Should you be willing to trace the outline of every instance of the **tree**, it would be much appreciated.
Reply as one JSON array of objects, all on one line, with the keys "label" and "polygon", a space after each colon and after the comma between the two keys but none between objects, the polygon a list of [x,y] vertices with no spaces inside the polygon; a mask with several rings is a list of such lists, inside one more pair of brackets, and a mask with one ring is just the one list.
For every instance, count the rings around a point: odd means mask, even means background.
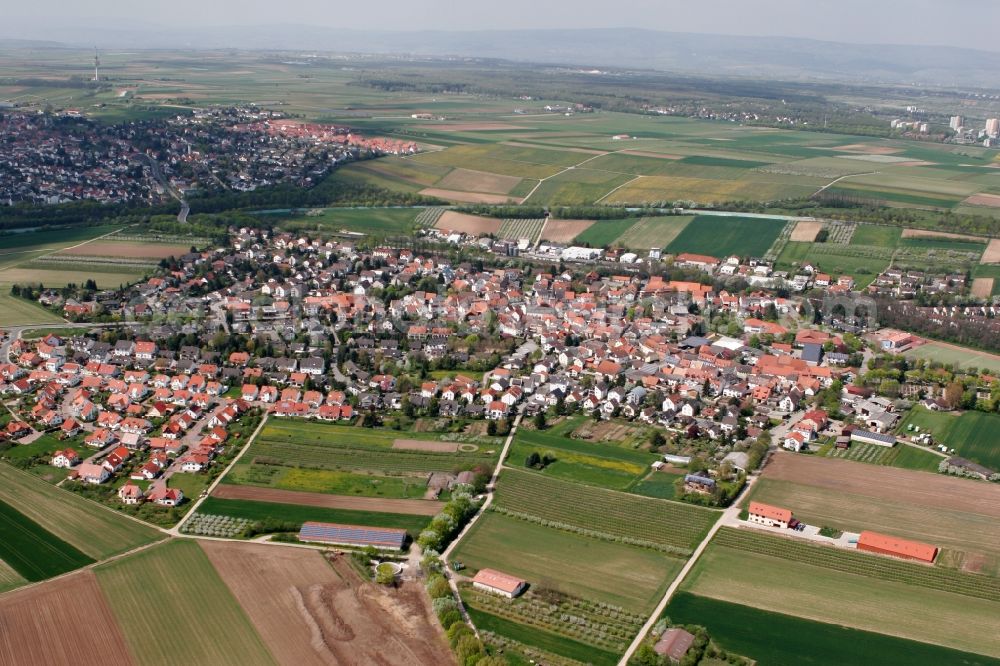
[{"label": "tree", "polygon": [[538,468],[541,464],[541,456],[537,452],[533,452],[527,456],[525,462],[526,467],[533,468]]},{"label": "tree", "polygon": [[491,420],[488,421],[486,430],[488,436],[495,436],[497,433],[497,426],[495,421]]},{"label": "tree", "polygon": [[961,403],[964,392],[964,387],[961,383],[956,381],[947,385],[943,393],[943,399],[946,405],[951,409],[957,408]]},{"label": "tree", "polygon": [[547,425],[546,418],[544,411],[539,411],[534,415],[533,420],[533,425],[535,429],[540,431],[545,429]]},{"label": "tree", "polygon": [[376,569],[375,582],[381,585],[394,585],[396,580],[395,578],[395,574],[391,566],[387,566],[379,565]]}]

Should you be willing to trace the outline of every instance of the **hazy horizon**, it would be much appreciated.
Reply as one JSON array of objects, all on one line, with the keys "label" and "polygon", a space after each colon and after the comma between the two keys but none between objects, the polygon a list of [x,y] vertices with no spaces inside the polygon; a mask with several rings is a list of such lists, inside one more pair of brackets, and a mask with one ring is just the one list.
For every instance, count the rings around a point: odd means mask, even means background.
[{"label": "hazy horizon", "polygon": [[1000,4],[986,0],[954,0],[946,5],[930,0],[911,0],[903,12],[894,4],[852,0],[818,0],[808,3],[790,3],[785,0],[761,0],[751,3],[723,0],[694,6],[677,0],[664,0],[652,6],[637,0],[621,0],[613,4],[586,0],[539,3],[527,0],[509,0],[505,3],[479,6],[470,3],[456,6],[440,0],[431,0],[420,4],[390,0],[379,3],[377,15],[316,0],[288,0],[278,3],[255,0],[223,0],[207,3],[191,0],[178,0],[163,6],[113,0],[87,0],[78,4],[59,0],[38,0],[6,11],[0,30],[1,38],[62,41],[89,42],[87,31],[176,30],[195,25],[199,27],[253,28],[307,25],[311,27],[404,32],[431,30],[457,31],[555,29],[628,28],[684,33],[755,37],[788,37],[857,44],[886,45],[945,46],[1000,52],[1000,44],[985,26],[1000,24]]}]

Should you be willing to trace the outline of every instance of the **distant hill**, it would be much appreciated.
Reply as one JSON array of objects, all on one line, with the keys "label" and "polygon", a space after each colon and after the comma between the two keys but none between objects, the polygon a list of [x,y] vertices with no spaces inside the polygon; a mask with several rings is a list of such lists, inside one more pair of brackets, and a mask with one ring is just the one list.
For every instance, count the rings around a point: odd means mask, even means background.
[{"label": "distant hill", "polygon": [[[744,37],[670,32],[625,28],[571,30],[426,31],[404,32],[346,30],[313,26],[277,25],[254,27],[195,27],[182,31],[143,27],[120,29],[104,27],[82,30],[77,26],[46,27],[46,38],[86,47],[169,48],[248,48],[305,51],[327,51],[400,55],[493,58],[538,63],[571,65],[588,68],[638,68],[713,75],[763,77],[790,80],[821,80],[995,87],[1000,66],[1000,53],[950,47],[851,44],[785,37]],[[0,28],[0,38],[17,33]]]}]

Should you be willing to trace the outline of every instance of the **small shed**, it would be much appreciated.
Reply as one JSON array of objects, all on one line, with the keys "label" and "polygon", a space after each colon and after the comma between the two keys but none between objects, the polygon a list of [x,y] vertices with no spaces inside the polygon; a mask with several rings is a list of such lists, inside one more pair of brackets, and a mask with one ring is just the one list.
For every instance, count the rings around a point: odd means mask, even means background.
[{"label": "small shed", "polygon": [[665,656],[669,659],[671,663],[679,663],[687,653],[691,647],[695,639],[694,635],[683,629],[675,627],[667,630],[660,639],[654,646],[654,651],[661,656]]}]

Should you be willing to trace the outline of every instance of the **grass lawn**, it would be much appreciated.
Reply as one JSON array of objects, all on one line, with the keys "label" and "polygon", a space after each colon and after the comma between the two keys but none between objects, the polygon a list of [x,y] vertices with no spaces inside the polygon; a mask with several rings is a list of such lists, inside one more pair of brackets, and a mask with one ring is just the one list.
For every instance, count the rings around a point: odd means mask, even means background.
[{"label": "grass lawn", "polygon": [[1000,470],[1000,445],[996,434],[1000,426],[1000,415],[974,411],[968,411],[961,414],[933,412],[921,406],[915,406],[902,421],[897,432],[901,434],[915,434],[906,428],[911,424],[920,427],[921,432],[930,432],[935,440],[955,449],[959,455],[995,470]]},{"label": "grass lawn", "polygon": [[250,464],[241,463],[234,467],[226,479],[227,483],[261,486],[297,491],[318,492],[341,495],[392,498],[422,498],[427,490],[426,476],[391,476],[357,473],[344,471],[281,467],[254,463]]},{"label": "grass lawn", "polygon": [[1000,603],[852,573],[847,573],[788,559],[712,545],[703,554],[683,584],[684,591],[733,603],[752,605],[763,610],[796,615],[807,619],[944,645],[955,649],[976,651],[1000,658],[1000,634],[991,629],[1000,613]]},{"label": "grass lawn", "polygon": [[630,491],[636,494],[651,497],[663,499],[673,499],[676,495],[676,490],[674,482],[684,475],[662,472],[653,472],[633,487]]},{"label": "grass lawn", "polygon": [[536,587],[556,589],[574,596],[614,604],[635,612],[647,612],[653,608],[668,584],[679,571],[684,562],[656,551],[589,538],[489,512],[476,523],[459,545],[453,557],[471,569],[470,574],[482,568],[489,567],[523,577]]},{"label": "grass lawn", "polygon": [[701,254],[724,258],[733,253],[740,256],[761,257],[766,253],[785,225],[785,221],[759,218],[727,217],[703,215],[695,217],[667,247],[668,251],[675,254],[683,252]]},{"label": "grass lawn", "polygon": [[377,236],[407,234],[411,230],[415,219],[421,208],[326,208],[321,214],[315,215],[297,214],[286,217],[279,222],[280,227],[296,231],[313,230],[328,232],[344,230]]},{"label": "grass lawn", "polygon": [[328,522],[405,529],[414,538],[429,524],[429,517],[423,516],[357,511],[244,500],[233,500],[209,497],[199,507],[199,513],[230,516],[255,521],[277,521],[295,524],[296,528],[306,521]]},{"label": "grass lawn", "polygon": [[87,452],[87,448],[83,444],[83,437],[78,436],[65,440],[60,440],[55,433],[45,433],[33,442],[29,444],[19,444],[4,452],[1,456],[13,460],[21,460],[38,455],[47,455],[67,447],[74,448],[78,453],[83,454]]},{"label": "grass lawn", "polygon": [[903,353],[909,359],[924,359],[928,361],[954,365],[961,368],[978,368],[994,373],[1000,373],[1000,355],[940,342],[928,342]]},{"label": "grass lawn", "polygon": [[33,324],[60,323],[62,319],[55,314],[30,301],[12,296],[10,292],[11,283],[3,281],[4,272],[0,270],[0,327]]},{"label": "grass lawn", "polygon": [[617,655],[557,634],[526,626],[481,610],[469,607],[467,609],[472,620],[478,630],[490,631],[529,646],[536,647],[561,656],[598,666],[614,666],[618,660]]},{"label": "grass lawn", "polygon": [[276,663],[246,615],[197,543],[192,540],[174,540],[96,569],[98,581],[125,636],[131,652],[139,663],[172,665],[180,663],[227,664],[238,666]]},{"label": "grass lawn", "polygon": [[52,534],[77,548],[90,557],[100,560],[161,538],[162,534],[152,528],[128,519],[111,510],[68,491],[56,487],[35,476],[16,469],[6,464],[0,464],[0,499]]},{"label": "grass lawn", "polygon": [[827,453],[827,457],[851,460],[879,465],[883,465],[936,473],[942,458],[934,453],[903,444],[899,444],[891,448],[870,444],[854,442],[849,449],[837,449],[831,447]]},{"label": "grass lawn", "polygon": [[674,596],[665,612],[672,622],[704,625],[709,630],[714,641],[726,649],[750,657],[770,666],[841,666],[845,664],[877,664],[881,666],[939,666],[943,664],[960,664],[964,666],[997,666],[999,660],[928,644],[762,610],[745,605],[735,604],[681,592]]},{"label": "grass lawn", "polygon": [[94,562],[94,560],[49,532],[4,502],[0,502],[0,533],[3,537],[0,541],[0,559],[25,579],[29,581],[40,581],[78,568]]},{"label": "grass lawn", "polygon": [[879,226],[866,224],[859,224],[852,235],[850,245],[858,245],[877,246],[894,248],[899,244],[902,230],[898,227]]}]

